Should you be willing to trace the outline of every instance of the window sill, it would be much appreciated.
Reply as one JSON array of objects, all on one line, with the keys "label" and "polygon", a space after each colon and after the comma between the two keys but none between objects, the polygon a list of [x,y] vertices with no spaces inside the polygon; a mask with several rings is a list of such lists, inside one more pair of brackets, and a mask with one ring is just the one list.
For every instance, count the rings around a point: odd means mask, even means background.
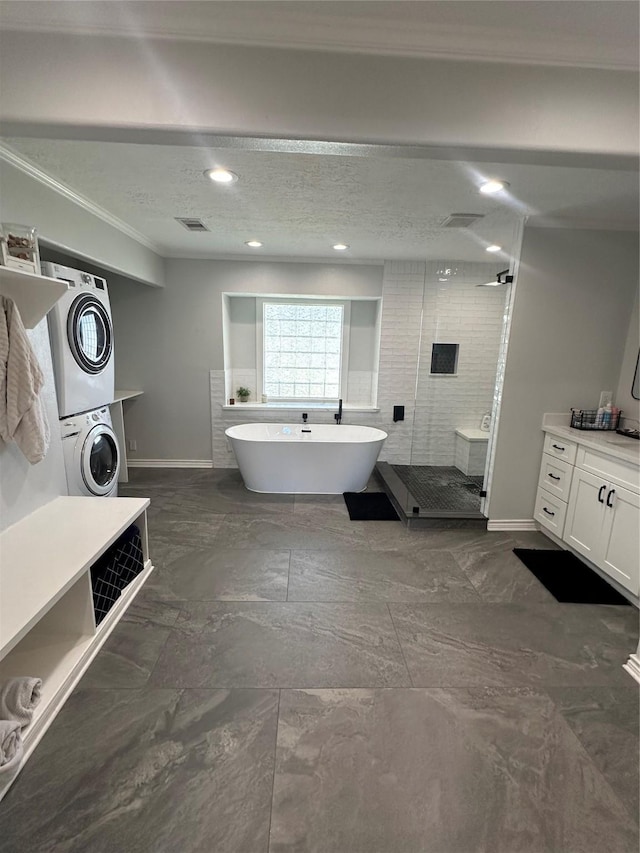
[{"label": "window sill", "polygon": [[[224,410],[230,410],[235,411],[239,409],[250,411],[277,410],[282,411],[294,411],[321,410],[329,412],[335,412],[338,408],[336,404],[318,403],[290,403],[267,403],[263,404],[251,403],[237,403],[233,405],[224,404],[220,407]],[[343,404],[343,412],[376,413],[380,411],[380,407],[357,405]]]}]

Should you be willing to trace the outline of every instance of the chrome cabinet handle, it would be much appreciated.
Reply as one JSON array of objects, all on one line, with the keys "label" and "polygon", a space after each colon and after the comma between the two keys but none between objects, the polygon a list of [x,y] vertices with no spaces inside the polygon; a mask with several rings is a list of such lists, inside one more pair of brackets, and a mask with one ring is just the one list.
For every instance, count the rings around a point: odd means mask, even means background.
[{"label": "chrome cabinet handle", "polygon": [[608,494],[607,496],[606,505],[607,507],[612,508],[614,504],[609,501],[614,497],[615,493],[615,489],[611,489]]},{"label": "chrome cabinet handle", "polygon": [[555,513],[549,510],[545,507],[542,507],[543,511],[550,516],[555,516]]},{"label": "chrome cabinet handle", "polygon": [[606,485],[602,485],[599,490],[598,495],[598,500],[600,503],[604,503],[604,501],[602,497],[603,494],[606,489]]},{"label": "chrome cabinet handle", "polygon": [[551,473],[549,473],[548,476],[553,479],[559,481],[561,478],[558,476],[554,475]]},{"label": "chrome cabinet handle", "polygon": [[560,446],[556,444],[553,444],[552,447],[560,451],[564,451],[565,449],[565,447]]}]

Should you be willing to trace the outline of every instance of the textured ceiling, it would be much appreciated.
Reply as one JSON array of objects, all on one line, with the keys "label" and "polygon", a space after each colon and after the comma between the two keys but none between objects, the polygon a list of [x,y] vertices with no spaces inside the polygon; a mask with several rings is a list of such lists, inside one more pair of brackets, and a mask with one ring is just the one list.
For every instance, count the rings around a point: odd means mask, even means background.
[{"label": "textured ceiling", "polygon": [[[509,250],[519,215],[534,216],[555,225],[581,225],[587,227],[638,228],[637,173],[511,164],[478,164],[433,160],[273,152],[62,140],[6,139],[11,149],[46,173],[148,237],[165,256],[257,256],[337,259],[331,245],[342,241],[351,247],[339,257],[362,261],[390,259],[450,259],[487,261],[486,246],[494,241]],[[442,222],[450,213],[475,212],[485,216],[469,229],[442,229]],[[212,184],[202,173],[213,166],[225,166],[240,175],[238,182],[227,187]],[[478,184],[489,175],[509,180],[511,189],[497,198],[478,194]],[[190,234],[173,217],[201,218],[211,232]],[[261,250],[251,250],[243,244],[254,238],[265,243]]]}]

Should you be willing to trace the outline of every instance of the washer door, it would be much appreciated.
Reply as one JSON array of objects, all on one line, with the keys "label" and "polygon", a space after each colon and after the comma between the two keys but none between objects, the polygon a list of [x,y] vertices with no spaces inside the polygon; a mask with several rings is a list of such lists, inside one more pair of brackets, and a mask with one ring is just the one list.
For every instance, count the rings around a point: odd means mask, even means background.
[{"label": "washer door", "polygon": [[67,333],[70,349],[77,363],[86,373],[93,374],[100,373],[108,363],[112,353],[113,345],[112,327],[109,316],[103,304],[93,294],[86,293],[78,296],[71,305],[67,320]]},{"label": "washer door", "polygon": [[84,441],[81,452],[81,472],[84,483],[91,494],[98,496],[103,496],[107,494],[113,489],[119,470],[119,454],[117,440],[113,431],[106,423],[94,427],[87,435]]}]

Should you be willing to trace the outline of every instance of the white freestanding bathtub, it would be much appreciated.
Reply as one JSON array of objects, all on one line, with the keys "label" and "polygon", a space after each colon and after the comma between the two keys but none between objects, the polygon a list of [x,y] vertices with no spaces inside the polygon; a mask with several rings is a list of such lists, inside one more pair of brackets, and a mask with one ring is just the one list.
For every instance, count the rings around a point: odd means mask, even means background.
[{"label": "white freestanding bathtub", "polygon": [[384,431],[370,427],[350,425],[299,425],[253,423],[228,428],[225,433],[229,439],[246,486],[251,491],[269,493],[319,494],[337,494],[364,490],[387,435]]}]

